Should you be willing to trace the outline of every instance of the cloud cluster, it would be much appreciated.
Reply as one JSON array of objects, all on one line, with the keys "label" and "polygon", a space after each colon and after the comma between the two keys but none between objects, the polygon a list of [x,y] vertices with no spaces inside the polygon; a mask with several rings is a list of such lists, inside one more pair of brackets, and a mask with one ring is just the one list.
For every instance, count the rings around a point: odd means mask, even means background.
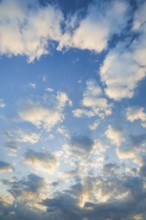
[{"label": "cloud cluster", "polygon": [[100,69],[100,73],[101,79],[105,84],[106,85],[105,90],[106,94],[111,98],[117,101],[122,99],[125,98],[132,98],[133,96],[138,83],[141,80],[145,77],[145,68],[141,67],[141,65],[135,60],[133,56],[133,52],[127,51],[126,52],[126,48],[123,49],[121,45],[118,45],[118,46],[109,52],[105,59],[103,64]]},{"label": "cloud cluster", "polygon": [[[124,1],[112,1],[109,3],[103,3],[100,5],[97,3],[89,6],[86,16],[84,18],[80,18],[76,15],[66,21],[64,19],[63,14],[61,10],[50,4],[44,7],[39,4],[39,1],[35,0],[31,1],[26,1],[23,3],[17,0],[5,0],[7,1],[2,0],[0,3],[0,21],[1,25],[0,30],[1,35],[0,50],[0,54],[9,56],[14,55],[25,55],[28,57],[28,61],[31,62],[35,59],[40,58],[43,54],[47,54],[49,51],[49,43],[51,44],[52,41],[57,41],[58,45],[57,49],[60,50],[65,47],[75,47],[81,49],[86,49],[94,51],[98,53],[107,48],[108,42],[115,33],[119,33],[126,25],[127,19],[128,4]],[[63,23],[65,27],[64,34],[62,28]]]},{"label": "cloud cluster", "polygon": [[67,104],[71,105],[71,102],[68,97],[66,93],[62,92],[58,92],[56,96],[54,98],[54,95],[49,96],[49,99],[45,100],[45,103],[37,102],[38,101],[29,100],[23,104],[20,111],[19,112],[19,116],[20,120],[25,121],[31,123],[37,127],[38,128],[43,128],[47,131],[49,131],[58,123],[63,121],[64,119],[64,109]]},{"label": "cloud cluster", "polygon": [[61,29],[60,25],[62,21],[63,16],[60,10],[49,4],[47,7],[40,7],[40,6],[37,0],[31,1],[27,1],[23,2],[16,0],[2,0],[0,3],[0,24],[1,22],[0,29],[0,54],[9,56],[14,55],[25,55],[28,57],[28,61],[31,62],[35,59],[40,57],[44,54],[48,54],[48,41],[59,40],[61,35]]},{"label": "cloud cluster", "polygon": [[141,4],[140,3],[138,8],[135,12],[132,26],[131,33],[138,35],[132,42],[128,43],[128,39],[125,39],[125,42],[123,44],[119,43],[114,49],[110,50],[105,59],[100,69],[100,75],[102,80],[105,84],[105,91],[107,95],[111,98],[115,100],[120,100],[124,98],[132,98],[139,81],[143,79],[146,75],[146,60],[145,62],[146,45],[145,41],[146,35],[146,16],[145,14],[146,4],[145,2]]},{"label": "cloud cluster", "polygon": [[104,97],[103,92],[102,90],[94,80],[88,80],[86,83],[86,87],[84,92],[83,93],[83,98],[81,102],[81,104],[83,107],[84,108],[74,109],[73,111],[73,115],[76,117],[80,117],[85,116],[90,117],[97,116],[102,119],[109,115],[111,115],[112,111],[112,104]]},{"label": "cloud cluster", "polygon": [[137,120],[140,120],[141,122],[141,124],[145,129],[146,125],[146,113],[144,112],[144,108],[142,107],[129,107],[128,109],[127,107],[126,115],[127,119],[131,122],[133,122]]},{"label": "cloud cluster", "polygon": [[128,10],[128,4],[124,1],[112,1],[109,3],[105,3],[99,4],[98,2],[94,4],[89,6],[86,16],[80,21],[78,17],[76,15],[68,21],[67,29],[61,38],[58,48],[58,50],[60,50],[64,47],[73,47],[81,49],[86,49],[97,52],[98,53],[107,48],[108,42],[111,38],[113,34],[118,33],[126,26],[126,23],[128,18],[126,14]]}]

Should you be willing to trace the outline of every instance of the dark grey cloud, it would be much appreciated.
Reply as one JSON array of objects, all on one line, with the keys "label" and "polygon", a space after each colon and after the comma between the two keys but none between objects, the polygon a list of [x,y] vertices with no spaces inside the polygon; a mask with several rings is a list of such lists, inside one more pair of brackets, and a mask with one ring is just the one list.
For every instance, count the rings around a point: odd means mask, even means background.
[{"label": "dark grey cloud", "polygon": [[[43,205],[47,207],[47,211],[43,213],[43,212],[33,209],[22,204],[15,205],[7,205],[1,202],[0,213],[0,219],[4,220],[8,219],[13,220],[13,219],[17,220],[21,219],[24,220],[28,219],[35,220],[47,220],[45,219],[53,220],[57,219],[58,220],[81,220],[85,219],[92,220],[101,220],[106,219],[117,220],[122,220],[124,219],[129,220],[134,219],[136,215],[142,215],[144,220],[146,217],[145,203],[146,201],[146,191],[144,187],[144,180],[140,177],[129,177],[125,175],[121,181],[121,183],[125,188],[125,189],[129,190],[129,194],[128,198],[121,200],[117,201],[97,202],[99,203],[91,202],[86,202],[82,209],[79,205],[79,199],[80,193],[84,186],[80,183],[76,184],[71,187],[70,191],[62,192],[54,194],[54,197],[45,199],[42,202]],[[20,181],[24,188],[31,190],[37,193],[37,192],[42,185],[42,179],[38,176],[32,174],[28,176],[26,181]],[[102,180],[104,185],[104,178],[103,180]],[[36,184],[33,182],[37,182]]]}]

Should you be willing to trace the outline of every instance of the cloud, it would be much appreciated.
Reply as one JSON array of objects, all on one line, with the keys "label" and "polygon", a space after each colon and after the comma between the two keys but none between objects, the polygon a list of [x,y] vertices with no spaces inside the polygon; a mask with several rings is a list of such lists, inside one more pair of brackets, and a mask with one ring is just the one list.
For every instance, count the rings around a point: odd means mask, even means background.
[{"label": "cloud", "polygon": [[73,112],[74,117],[81,117],[85,116],[90,117],[97,116],[102,119],[102,118],[106,118],[105,117],[112,114],[112,104],[104,97],[102,89],[99,87],[95,80],[88,80],[86,83],[86,87],[84,92],[83,93],[83,98],[81,102],[81,105],[84,107],[79,109],[74,109]]},{"label": "cloud", "polygon": [[[18,144],[21,143],[21,142],[34,144],[38,142],[40,138],[40,135],[39,134],[34,132],[30,132],[23,130],[20,129],[16,130],[12,129],[14,130],[9,130],[5,132],[4,133],[5,137],[7,141],[7,145],[9,145],[10,148],[15,149],[15,148],[17,149],[18,148]],[[12,145],[12,147],[10,147],[10,145]],[[9,142],[10,144],[8,144]],[[16,147],[13,147],[14,146]]]},{"label": "cloud", "polygon": [[120,146],[124,141],[125,140],[123,134],[122,129],[118,128],[114,128],[113,126],[109,125],[107,130],[106,130],[105,134],[108,139],[110,139],[111,143],[116,144],[114,145]]},{"label": "cloud", "polygon": [[116,101],[118,101],[124,98],[132,98],[133,96],[138,83],[141,80],[145,77],[145,69],[139,65],[133,56],[133,52],[131,52],[122,48],[123,46],[119,45],[114,49],[110,50],[103,63],[103,64],[100,69],[100,73],[101,79],[105,84],[105,91],[108,96]]},{"label": "cloud", "polygon": [[37,152],[30,149],[29,148],[25,154],[24,158],[24,162],[31,165],[37,170],[51,171],[55,169],[57,165],[57,161],[54,156],[48,153]]},{"label": "cloud", "polygon": [[4,173],[11,172],[13,171],[13,167],[8,163],[4,161],[0,161],[0,173]]},{"label": "cloud", "polygon": [[60,26],[63,19],[62,12],[54,6],[48,4],[46,7],[41,7],[38,3],[38,1],[30,1],[21,2],[17,0],[2,0],[0,3],[0,24],[1,22],[0,31],[0,39],[1,37],[0,46],[0,54],[9,56],[14,55],[23,55],[27,56],[29,62],[31,62],[35,59],[39,59],[43,54],[47,54],[49,52],[48,47],[48,42],[55,41],[59,41],[61,34],[61,28]]},{"label": "cloud", "polygon": [[4,108],[6,105],[3,99],[0,99],[0,108]]},{"label": "cloud", "polygon": [[113,49],[110,50],[105,59],[100,69],[100,75],[102,80],[105,84],[105,91],[108,96],[113,99],[117,101],[126,98],[131,98],[133,97],[138,84],[146,75],[146,60],[145,62],[146,45],[145,41],[146,35],[146,14],[145,16],[146,3],[144,2],[138,5],[138,9],[134,13],[134,17],[132,27],[129,33],[136,36],[133,41],[130,42],[128,38],[122,44],[120,43]]},{"label": "cloud", "polygon": [[145,58],[146,50],[146,44],[145,40],[146,36],[146,13],[145,15],[146,7],[146,2],[141,3],[143,4],[139,4],[138,11],[137,9],[134,15],[133,24],[133,30],[139,35],[137,40],[133,45],[134,53],[134,57],[139,64],[146,67],[146,62]]},{"label": "cloud", "polygon": [[127,120],[131,121],[129,122],[135,122],[133,121],[140,120],[141,122],[141,124],[145,129],[146,125],[146,113],[144,112],[144,108],[142,107],[138,107],[134,106],[136,107],[131,107],[127,108],[126,112],[126,116]]},{"label": "cloud", "polygon": [[92,139],[87,136],[77,135],[78,136],[73,136],[70,141],[70,145],[72,146],[70,146],[72,151],[81,152],[79,151],[86,153],[91,151],[93,147],[93,145],[94,143]]},{"label": "cloud", "polygon": [[39,134],[33,132],[29,133],[25,131],[21,130],[17,130],[19,131],[16,131],[16,133],[18,137],[19,138],[16,138],[18,142],[21,142],[34,144],[38,142],[40,138]]},{"label": "cloud", "polygon": [[21,121],[25,121],[31,123],[37,127],[38,128],[42,128],[46,130],[46,131],[50,131],[53,127],[64,120],[64,109],[67,103],[71,106],[71,102],[68,97],[66,93],[62,92],[58,92],[55,98],[54,95],[47,97],[44,104],[43,103],[31,100],[29,100],[24,103],[23,104],[20,111],[19,112],[19,117]]},{"label": "cloud", "polygon": [[61,38],[59,43],[58,50],[62,50],[62,48],[67,47],[73,47],[81,49],[86,49],[94,51],[98,53],[107,48],[108,42],[111,38],[114,33],[118,33],[125,27],[127,20],[127,15],[126,15],[128,8],[128,4],[124,1],[112,1],[109,3],[105,2],[100,4],[98,2],[89,6],[87,13],[84,18],[80,20],[77,15],[75,15],[68,21],[67,22],[67,29]]}]

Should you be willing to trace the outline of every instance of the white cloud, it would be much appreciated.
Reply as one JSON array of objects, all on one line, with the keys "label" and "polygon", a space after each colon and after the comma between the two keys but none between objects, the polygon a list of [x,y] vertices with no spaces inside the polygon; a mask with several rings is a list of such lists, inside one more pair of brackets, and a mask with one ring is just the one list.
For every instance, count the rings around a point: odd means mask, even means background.
[{"label": "white cloud", "polygon": [[87,15],[82,20],[78,22],[79,18],[77,16],[73,16],[71,20],[68,21],[67,29],[60,41],[60,43],[58,47],[58,50],[60,50],[64,47],[75,47],[81,49],[85,49],[92,50],[98,52],[100,52],[106,48],[109,40],[114,33],[119,33],[125,25],[127,20],[126,11],[127,13],[128,8],[128,4],[124,1],[113,1],[115,2],[110,2],[110,4],[102,3],[102,11],[98,3],[91,6],[88,9]]},{"label": "white cloud", "polygon": [[145,129],[146,125],[146,113],[144,112],[144,108],[142,107],[130,107],[128,108],[127,109],[126,114],[127,120],[131,121],[129,122],[134,122],[136,120],[140,120],[141,122],[141,124]]},{"label": "white cloud", "polygon": [[119,146],[123,143],[124,139],[123,133],[121,129],[115,128],[110,125],[109,124],[107,131],[106,130],[105,134],[108,139],[110,139],[111,142],[116,145]]},{"label": "white cloud", "polygon": [[68,97],[66,93],[62,92],[58,92],[56,96],[57,97],[51,96],[49,100],[46,100],[46,96],[45,99],[45,104],[42,104],[42,103],[30,100],[24,103],[19,113],[20,120],[29,122],[39,128],[43,128],[49,131],[58,123],[63,121],[65,116],[64,115],[64,109],[67,103],[70,105],[71,102]]},{"label": "white cloud", "polygon": [[69,135],[69,130],[63,126],[57,128],[57,132],[65,137],[67,137],[68,139]]},{"label": "white cloud", "polygon": [[40,137],[39,134],[33,132],[31,133],[25,132],[27,131],[18,130],[16,133],[18,138],[15,139],[19,142],[22,142],[34,144],[38,142]]},{"label": "white cloud", "polygon": [[124,98],[132,98],[134,94],[134,92],[137,86],[137,83],[145,77],[145,69],[138,65],[136,61],[134,59],[133,55],[130,51],[126,52],[125,52],[121,46],[118,46],[118,47],[110,51],[106,58],[105,59],[103,64],[101,67],[100,71],[100,75],[102,80],[105,84],[106,86],[105,91],[107,95],[111,98],[115,100],[120,100]]},{"label": "white cloud", "polygon": [[98,116],[99,118],[103,118],[106,116],[111,115],[112,111],[112,106],[104,96],[103,98],[102,89],[97,85],[96,81],[92,80],[88,80],[86,83],[86,87],[84,92],[83,94],[83,98],[81,102],[83,108],[75,109],[73,111],[73,115],[76,117],[86,116],[89,117]]},{"label": "white cloud", "polygon": [[133,26],[132,30],[134,35],[136,32],[137,36],[131,44],[130,42],[130,46],[126,45],[127,44],[123,45],[120,44],[115,48],[108,53],[100,70],[100,75],[102,80],[105,84],[106,86],[105,90],[107,95],[111,98],[115,100],[120,100],[124,98],[132,98],[134,95],[134,93],[139,81],[143,79],[146,75],[146,61],[145,57],[146,51],[146,12],[145,14],[146,8],[146,3],[144,2],[143,4],[139,4],[139,8],[135,11],[134,15]]},{"label": "white cloud", "polygon": [[28,57],[28,61],[31,62],[36,58],[38,59],[41,56],[48,53],[48,41],[55,40],[59,40],[61,35],[61,30],[60,25],[62,21],[63,17],[62,12],[51,5],[49,5],[46,7],[40,7],[37,1],[26,1],[24,2],[16,0],[2,0],[0,3],[0,39],[1,37],[0,44],[0,54],[5,55],[25,55]]},{"label": "white cloud", "polygon": [[95,122],[89,125],[89,129],[92,130],[96,130],[96,129],[98,126],[99,125],[99,121],[95,121]]}]

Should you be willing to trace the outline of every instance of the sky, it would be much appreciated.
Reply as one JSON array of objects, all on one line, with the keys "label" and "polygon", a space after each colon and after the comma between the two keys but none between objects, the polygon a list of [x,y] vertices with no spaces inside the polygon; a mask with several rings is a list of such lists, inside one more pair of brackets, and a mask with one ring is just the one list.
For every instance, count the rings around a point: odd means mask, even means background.
[{"label": "sky", "polygon": [[146,0],[24,0],[0,0],[0,7],[0,220],[118,220],[146,220],[146,99]]}]

